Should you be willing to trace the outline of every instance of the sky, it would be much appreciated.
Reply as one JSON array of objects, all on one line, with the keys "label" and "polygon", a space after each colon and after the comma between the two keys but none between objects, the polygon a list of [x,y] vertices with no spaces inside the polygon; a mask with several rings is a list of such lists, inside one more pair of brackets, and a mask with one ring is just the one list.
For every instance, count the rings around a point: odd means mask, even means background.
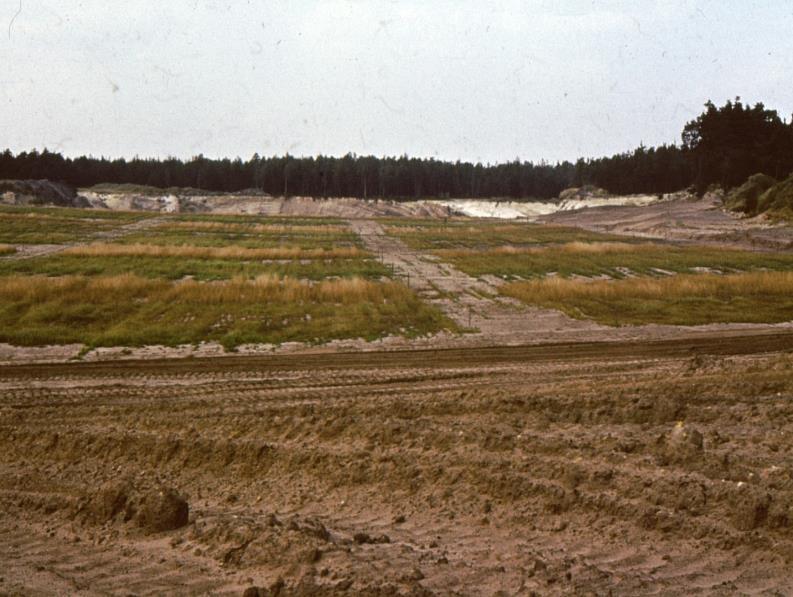
[{"label": "sky", "polygon": [[491,163],[516,159],[552,162],[613,154],[644,145],[679,142],[683,125],[698,115],[709,98],[719,105],[737,96],[750,103],[761,101],[788,119],[793,112],[793,4],[788,0],[555,0],[456,1],[434,0],[221,1],[217,0],[0,0],[0,147],[17,151],[46,148],[68,155],[163,157],[281,155],[403,155]]}]

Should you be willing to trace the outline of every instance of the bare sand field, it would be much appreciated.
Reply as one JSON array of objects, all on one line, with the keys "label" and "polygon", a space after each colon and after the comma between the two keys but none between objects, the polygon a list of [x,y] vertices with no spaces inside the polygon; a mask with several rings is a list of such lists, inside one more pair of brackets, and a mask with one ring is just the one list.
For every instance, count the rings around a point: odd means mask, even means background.
[{"label": "bare sand field", "polygon": [[781,594],[793,591],[789,571],[793,562],[793,462],[790,455],[793,336],[784,334],[739,338],[454,350],[147,361],[6,366],[0,369],[0,504],[0,594],[237,594],[256,586],[262,594],[460,594]]},{"label": "bare sand field", "polygon": [[687,242],[692,241],[751,248],[793,249],[793,235],[789,225],[771,223],[764,217],[744,218],[724,210],[721,196],[715,194],[707,194],[701,199],[686,197],[642,205],[621,205],[597,206],[585,209],[556,212],[538,217],[538,222],[575,225],[589,230],[641,237]]}]

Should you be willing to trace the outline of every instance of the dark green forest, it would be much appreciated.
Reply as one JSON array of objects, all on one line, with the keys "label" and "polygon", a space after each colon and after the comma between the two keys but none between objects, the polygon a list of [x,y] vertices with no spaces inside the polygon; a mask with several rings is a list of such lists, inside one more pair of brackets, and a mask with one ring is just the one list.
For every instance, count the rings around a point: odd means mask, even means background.
[{"label": "dark green forest", "polygon": [[490,165],[401,157],[384,157],[347,155],[343,157],[260,157],[257,153],[249,159],[210,159],[200,155],[186,161],[175,158],[157,159],[112,159],[89,157],[69,158],[47,150],[12,153],[9,149],[0,154],[0,179],[48,179],[86,188],[100,183],[127,183],[160,187],[185,187],[224,192],[255,189],[271,195],[329,197],[353,196],[367,198],[409,199],[429,197],[544,199],[555,197],[565,188],[592,185],[620,194],[671,192],[693,187],[700,192],[715,184],[727,189],[738,185],[759,171],[781,180],[793,170],[793,125],[760,103],[745,106],[738,98],[719,107],[708,101],[702,114],[684,126],[680,145],[641,146],[633,151],[606,157],[551,164],[516,161]]}]

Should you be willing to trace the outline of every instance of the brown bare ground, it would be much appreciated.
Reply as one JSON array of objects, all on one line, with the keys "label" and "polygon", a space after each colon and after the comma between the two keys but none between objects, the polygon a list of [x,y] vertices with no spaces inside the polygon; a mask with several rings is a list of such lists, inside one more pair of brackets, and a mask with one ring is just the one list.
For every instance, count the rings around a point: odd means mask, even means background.
[{"label": "brown bare ground", "polygon": [[[793,437],[793,335],[782,334],[725,339],[399,352],[5,366],[0,377],[0,594],[241,594],[245,587],[283,585],[283,594],[626,594],[784,594],[793,591],[793,462],[788,448]],[[151,532],[110,507],[124,491],[141,491],[153,485],[176,488],[190,503],[189,524],[173,531]]]}]

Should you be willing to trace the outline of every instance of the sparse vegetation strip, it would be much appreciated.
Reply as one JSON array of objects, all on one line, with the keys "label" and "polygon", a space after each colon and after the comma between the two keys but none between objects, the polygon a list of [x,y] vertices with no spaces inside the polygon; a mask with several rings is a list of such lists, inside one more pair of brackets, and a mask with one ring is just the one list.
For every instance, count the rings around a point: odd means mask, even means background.
[{"label": "sparse vegetation strip", "polygon": [[473,222],[465,221],[441,222],[434,220],[432,224],[422,223],[414,226],[412,220],[402,225],[391,225],[386,228],[387,234],[397,237],[413,249],[420,250],[465,249],[484,249],[505,246],[534,246],[553,243],[627,241],[624,237],[587,231],[579,228],[564,226],[554,226],[524,223],[495,223],[488,221]]},{"label": "sparse vegetation strip", "polygon": [[439,250],[434,253],[472,276],[491,274],[506,277],[532,278],[544,276],[553,273],[566,277],[574,275],[587,276],[608,276],[618,278],[626,277],[626,273],[655,276],[671,273],[693,273],[699,268],[727,273],[758,270],[793,270],[793,254],[782,252],[754,252],[703,246],[679,246],[650,243],[597,242],[591,243],[574,242],[544,247],[528,247],[504,246],[480,251],[468,249]]}]

